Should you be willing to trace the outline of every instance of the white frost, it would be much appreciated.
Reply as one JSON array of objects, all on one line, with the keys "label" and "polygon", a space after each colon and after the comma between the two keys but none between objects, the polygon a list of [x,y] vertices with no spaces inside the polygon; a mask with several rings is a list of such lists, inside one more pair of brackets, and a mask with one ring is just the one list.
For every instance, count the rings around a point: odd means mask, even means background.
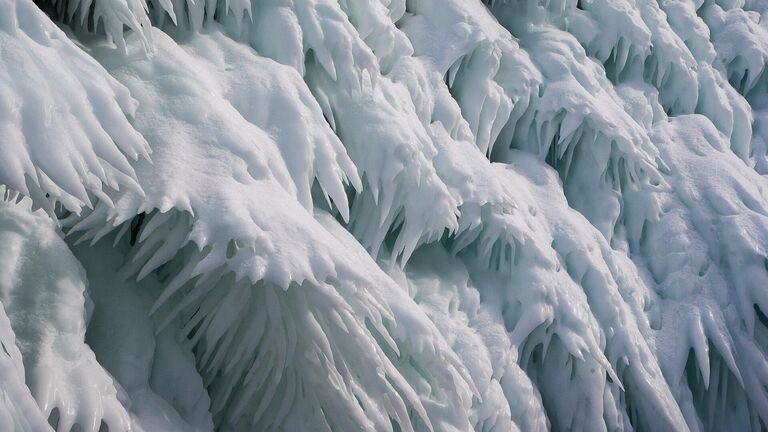
[{"label": "white frost", "polygon": [[0,429],[80,431],[175,430],[509,431],[580,430],[761,430],[768,421],[768,155],[768,6],[757,0],[75,0],[0,0]]}]

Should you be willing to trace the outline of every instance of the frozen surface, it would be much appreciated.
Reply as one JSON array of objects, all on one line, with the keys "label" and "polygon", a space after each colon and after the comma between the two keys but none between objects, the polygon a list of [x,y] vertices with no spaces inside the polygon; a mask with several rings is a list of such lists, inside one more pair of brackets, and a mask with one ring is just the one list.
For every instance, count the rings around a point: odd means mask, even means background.
[{"label": "frozen surface", "polygon": [[31,197],[37,205],[49,207],[51,203],[60,202],[71,211],[78,211],[84,206],[91,206],[94,198],[105,199],[103,190],[132,187],[138,190],[129,160],[147,156],[150,151],[144,138],[133,129],[126,117],[133,114],[137,104],[126,88],[117,83],[96,61],[81,50],[43,13],[29,0],[4,0],[1,5],[3,12],[0,22],[0,53],[2,60],[0,67],[0,139],[0,182],[11,189]]},{"label": "frozen surface", "polygon": [[[111,429],[125,429],[130,426],[129,419],[112,378],[97,361],[92,351],[84,342],[88,298],[86,288],[85,272],[69,250],[53,222],[42,212],[31,212],[29,199],[22,199],[19,203],[2,202],[0,241],[3,266],[3,277],[0,286],[0,298],[8,313],[11,330],[7,343],[12,343],[14,333],[16,341],[11,352],[18,346],[24,366],[16,365],[25,375],[26,382],[42,412],[33,411],[26,415],[31,423],[37,417],[50,418],[57,431],[69,431],[76,423],[83,431],[97,431],[103,421]],[[8,388],[14,389],[12,380]],[[20,398],[20,403],[29,396]]]},{"label": "frozen surface", "polygon": [[768,83],[768,7],[759,1],[631,0],[40,0],[0,0],[0,394],[0,429],[78,431],[184,431],[317,430],[326,431],[763,430],[768,423]]}]

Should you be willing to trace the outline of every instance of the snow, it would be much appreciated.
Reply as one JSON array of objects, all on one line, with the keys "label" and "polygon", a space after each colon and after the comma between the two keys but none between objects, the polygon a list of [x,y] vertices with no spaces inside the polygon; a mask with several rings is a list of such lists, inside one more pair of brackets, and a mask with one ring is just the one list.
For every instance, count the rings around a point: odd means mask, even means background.
[{"label": "snow", "polygon": [[[29,0],[3,0],[3,16],[0,20],[0,47],[3,60],[0,72],[0,109],[2,113],[0,128],[0,151],[3,155],[0,167],[0,181],[5,185],[34,199],[38,205],[44,205],[46,193],[50,196],[49,202],[60,202],[73,212],[92,205],[92,198],[104,199],[104,189],[134,188],[139,191],[129,160],[148,156],[149,148],[144,138],[131,126],[129,119],[137,105],[126,88],[120,85],[101,68],[95,60],[84,53]],[[61,157],[49,157],[53,152],[60,152]]]},{"label": "snow", "polygon": [[[31,213],[31,202],[25,198],[18,204],[2,203],[0,242],[2,246],[3,277],[0,286],[0,300],[9,313],[5,320],[13,331],[6,342],[19,349],[24,363],[22,380],[26,383],[40,408],[41,413],[22,404],[28,397],[22,393],[19,406],[27,408],[23,415],[29,418],[30,426],[43,421],[56,409],[58,421],[57,431],[69,431],[76,423],[85,431],[97,431],[102,421],[113,429],[126,429],[129,425],[129,418],[110,375],[103,369],[84,340],[88,299],[84,271],[67,247],[52,221],[42,212]],[[24,428],[22,421],[16,420],[9,429]],[[15,389],[11,379],[9,389]]]},{"label": "snow", "polygon": [[[146,60],[130,60],[102,46],[94,48],[94,55],[135,94],[140,104],[134,125],[154,146],[151,162],[137,164],[136,173],[145,195],[128,190],[112,194],[113,209],[101,204],[85,216],[69,218],[69,233],[84,232],[78,240],[96,239],[115,231],[126,240],[125,230],[134,214],[147,213],[129,262],[120,272],[141,280],[156,269],[164,273],[167,282],[151,311],[160,315],[159,329],[177,319],[182,323],[179,332],[195,352],[209,390],[214,419],[231,427],[254,425],[261,427],[303,428],[318,421],[346,429],[388,426],[388,415],[409,426],[409,410],[429,425],[425,404],[470,401],[472,389],[465,382],[465,371],[424,316],[414,315],[399,289],[383,275],[370,257],[353,241],[335,239],[336,223],[332,218],[325,229],[311,215],[323,220],[324,211],[300,206],[301,189],[308,190],[314,178],[307,180],[305,172],[317,172],[317,181],[347,213],[343,184],[346,172],[328,166],[333,160],[350,168],[349,175],[361,187],[354,169],[344,151],[314,102],[295,71],[265,58],[212,28],[208,33],[192,36],[182,48],[158,30],[153,37],[158,54]],[[431,379],[445,397],[411,389],[403,376],[417,366],[422,373],[445,373]],[[272,113],[250,102],[261,99],[251,82],[279,80],[294,91],[288,95],[273,83],[260,89],[277,101]],[[211,109],[205,114],[189,108],[196,95],[205,95]],[[221,77],[200,83],[191,72],[208,69]],[[274,116],[292,126],[259,128]],[[295,134],[303,120],[314,135]],[[325,419],[318,420],[313,408],[322,405]],[[288,153],[283,139],[302,149]],[[245,331],[250,341],[244,344],[235,342]],[[290,313],[297,306],[308,313],[294,316]],[[296,161],[284,160],[283,154],[297,157]],[[255,74],[243,79],[241,70]],[[467,423],[461,415],[455,422]]]},{"label": "snow", "polygon": [[342,0],[193,1],[189,0],[0,0],[0,415],[1,430],[113,431],[302,430],[330,431],[761,430],[768,421],[768,181],[767,7],[760,1],[700,0]]}]

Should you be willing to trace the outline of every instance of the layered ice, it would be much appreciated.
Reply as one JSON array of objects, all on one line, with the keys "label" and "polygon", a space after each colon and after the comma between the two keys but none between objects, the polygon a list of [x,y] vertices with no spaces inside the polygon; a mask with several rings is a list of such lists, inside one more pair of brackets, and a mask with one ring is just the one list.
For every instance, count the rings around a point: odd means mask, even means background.
[{"label": "layered ice", "polygon": [[52,203],[59,202],[72,211],[91,206],[94,199],[109,201],[104,194],[105,189],[133,188],[139,190],[129,161],[148,156],[149,148],[145,140],[130,124],[129,118],[136,109],[136,102],[125,87],[120,85],[93,59],[76,46],[31,0],[2,2],[3,15],[0,19],[0,46],[2,50],[0,109],[2,113],[0,128],[0,151],[2,155],[0,177],[2,184],[33,199],[37,205],[52,208]]},{"label": "layered ice", "polygon": [[768,420],[768,296],[768,182],[767,7],[758,1],[541,0],[195,0],[0,0],[0,346],[0,427],[12,430],[226,430],[525,431],[550,430],[761,430]]}]

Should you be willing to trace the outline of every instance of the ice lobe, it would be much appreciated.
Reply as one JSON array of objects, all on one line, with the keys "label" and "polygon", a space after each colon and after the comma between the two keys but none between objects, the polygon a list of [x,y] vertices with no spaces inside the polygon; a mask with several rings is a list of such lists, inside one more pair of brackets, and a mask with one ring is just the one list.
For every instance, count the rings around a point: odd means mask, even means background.
[{"label": "ice lobe", "polygon": [[[7,314],[3,316],[5,323],[10,323],[15,339],[2,341],[7,355],[16,362],[20,351],[24,364],[23,369],[16,363],[17,370],[26,374],[22,378],[36,400],[39,410],[30,410],[27,396],[22,393],[13,405],[29,411],[13,422],[23,429],[42,430],[39,420],[49,418],[57,431],[68,431],[77,424],[82,431],[96,432],[104,422],[110,429],[125,430],[130,427],[130,420],[113,379],[97,361],[92,351],[84,342],[88,307],[87,282],[84,271],[67,247],[54,222],[41,211],[32,212],[30,200],[25,198],[17,202],[4,200],[0,205],[0,255],[3,265],[3,276],[0,280],[0,299]],[[16,391],[12,380],[8,380],[7,391]]]},{"label": "ice lobe", "polygon": [[[662,430],[759,429],[768,417],[766,334],[766,183],[760,173],[768,172],[765,5],[754,1],[567,0],[563,1],[390,0],[140,1],[55,2],[41,6],[69,32],[61,33],[31,3],[15,2],[1,19],[10,59],[27,59],[34,83],[57,79],[76,90],[40,90],[14,73],[0,97],[16,120],[4,144],[13,156],[0,161],[0,180],[41,204],[62,202],[33,217],[55,234],[59,217],[70,234],[69,243],[87,270],[97,307],[88,337],[98,360],[125,388],[118,400],[134,428],[252,430]],[[20,346],[9,381],[19,384],[20,357],[31,358],[17,316],[27,310],[14,299],[53,296],[61,309],[82,296],[85,277],[65,249],[60,250],[78,283],[25,291],[14,286],[3,303],[13,329],[0,334]],[[56,149],[47,135],[28,146],[48,117],[22,114],[18,104],[43,96],[60,101],[87,120],[50,114],[73,128],[52,127],[72,139]],[[90,429],[98,414],[66,400],[59,405],[76,407],[58,425],[68,426],[74,414]],[[66,328],[56,316],[45,316],[35,329]],[[31,397],[22,391],[10,412],[23,413]],[[31,60],[62,61],[55,75]],[[8,233],[8,245],[39,237]],[[70,335],[82,353],[82,325]],[[44,57],[49,39],[64,48]],[[138,139],[125,144],[117,130]],[[67,389],[78,372],[61,379]],[[129,157],[149,152],[153,160]]]},{"label": "ice lobe", "polygon": [[133,129],[128,119],[136,110],[136,103],[126,88],[110,77],[98,63],[79,48],[41,11],[29,0],[3,1],[0,22],[0,102],[0,181],[12,189],[33,198],[36,205],[50,208],[57,201],[73,212],[93,205],[92,196],[110,204],[104,192],[108,189],[132,188],[138,191],[134,173],[129,161],[148,156],[149,149],[143,137]]},{"label": "ice lobe", "polygon": [[[431,406],[455,407],[469,404],[475,391],[464,368],[431,324],[339,224],[321,210],[301,207],[300,193],[313,179],[291,173],[317,172],[318,185],[327,190],[356,175],[337,166],[330,181],[322,177],[330,160],[343,165],[348,160],[326,123],[314,121],[322,115],[311,99],[300,99],[305,84],[299,79],[281,81],[288,89],[270,85],[263,89],[279,90],[288,109],[264,114],[246,96],[259,96],[260,86],[248,90],[240,87],[261,80],[278,80],[271,74],[298,75],[284,66],[257,56],[251,49],[210,29],[207,35],[195,35],[180,45],[158,30],[153,38],[159,54],[149,59],[124,59],[107,49],[95,48],[94,53],[132,92],[141,103],[134,122],[153,148],[153,162],[135,164],[144,195],[126,191],[112,193],[113,209],[101,205],[87,215],[70,219],[71,233],[82,232],[82,240],[96,240],[112,232],[124,235],[140,222],[123,274],[142,278],[159,271],[167,282],[153,309],[163,326],[178,322],[180,340],[196,353],[196,363],[210,394],[214,422],[222,427],[303,428],[309,425],[348,429],[389,429],[394,421],[403,431],[432,427]],[[291,136],[288,125],[303,121],[311,132],[304,142],[285,141],[280,149],[274,142]],[[462,414],[449,422],[458,429],[466,429],[468,419]],[[211,81],[190,72],[202,69],[222,76]],[[337,206],[344,205],[343,196],[329,194]],[[129,47],[139,49],[136,39],[128,37]],[[256,124],[270,124],[269,135]],[[304,147],[288,152],[287,144]],[[312,216],[312,211],[324,222],[321,226]],[[278,117],[286,126],[274,125]]]}]

